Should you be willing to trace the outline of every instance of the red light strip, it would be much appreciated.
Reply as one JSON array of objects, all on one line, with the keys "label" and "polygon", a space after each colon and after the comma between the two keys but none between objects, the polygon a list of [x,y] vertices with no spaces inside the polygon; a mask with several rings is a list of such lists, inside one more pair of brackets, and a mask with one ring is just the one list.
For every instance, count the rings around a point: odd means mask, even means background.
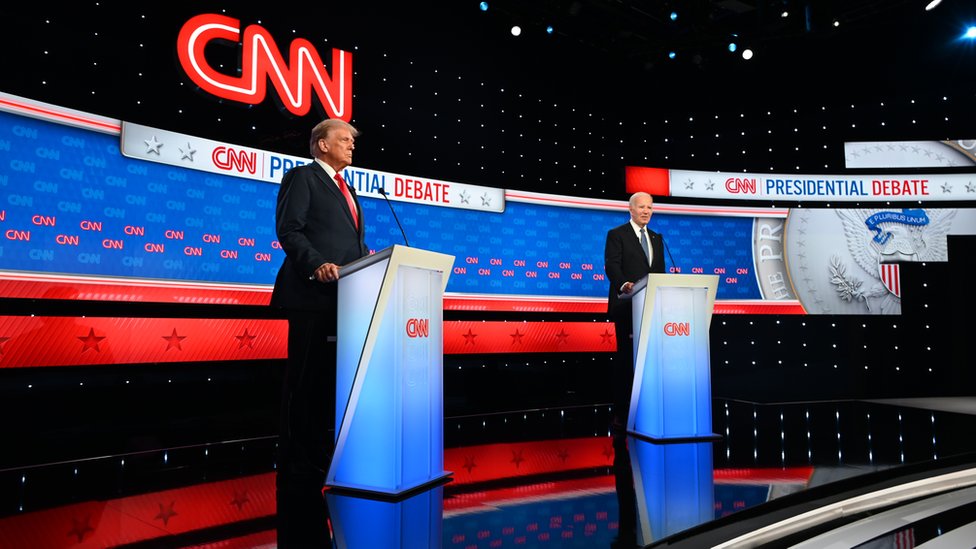
[{"label": "red light strip", "polygon": [[85,317],[0,316],[0,368],[102,365],[171,362],[193,362],[270,359],[281,359],[287,357],[287,325],[285,320]]},{"label": "red light strip", "polygon": [[[654,205],[654,212],[659,213],[688,214],[744,217],[765,217],[784,218],[788,216],[789,208],[759,208],[716,206],[699,206],[676,204],[658,204]],[[581,207],[604,210],[627,211],[629,207],[627,201],[614,201],[594,199],[577,198],[539,193],[529,193],[521,191],[506,191],[505,198],[514,202],[532,203],[546,205]]]},{"label": "red light strip", "polygon": [[[287,355],[287,321],[278,319],[226,319],[0,316],[0,368],[128,364],[168,362],[192,362],[270,359],[284,359]],[[557,322],[449,321],[443,324],[444,355],[555,353],[593,353],[614,352],[616,348],[615,325],[607,321],[583,322]],[[789,305],[766,311],[770,314],[803,314]]]},{"label": "red light strip", "polygon": [[117,134],[121,134],[121,121],[108,122],[109,119],[102,119],[87,117],[81,114],[75,114],[68,110],[53,106],[41,107],[42,103],[33,104],[26,102],[10,100],[4,97],[14,97],[3,93],[0,97],[0,107],[8,107],[12,112],[59,123],[68,123],[72,125],[92,128],[99,131]]},{"label": "red light strip", "polygon": [[455,354],[495,354],[589,352],[611,352],[616,350],[616,344],[614,324],[609,322],[492,322],[470,321],[445,321],[444,326],[444,353],[448,355]]},{"label": "red light strip", "polygon": [[[184,362],[284,359],[287,355],[287,321],[274,319],[221,319],[0,316],[0,368],[10,368]],[[448,321],[444,323],[444,354],[611,352],[615,349],[614,324],[606,322],[482,322]]]}]

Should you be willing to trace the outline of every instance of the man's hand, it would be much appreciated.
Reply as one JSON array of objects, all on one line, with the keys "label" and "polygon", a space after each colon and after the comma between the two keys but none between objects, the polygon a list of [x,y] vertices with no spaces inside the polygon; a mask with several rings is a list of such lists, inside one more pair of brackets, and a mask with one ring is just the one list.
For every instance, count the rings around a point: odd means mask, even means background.
[{"label": "man's hand", "polygon": [[634,286],[634,282],[626,282],[622,285],[621,289],[621,293],[625,295],[629,295],[632,291]]},{"label": "man's hand", "polygon": [[339,277],[340,268],[338,265],[331,263],[325,263],[318,268],[317,268],[314,274],[315,279],[322,283],[336,281]]}]

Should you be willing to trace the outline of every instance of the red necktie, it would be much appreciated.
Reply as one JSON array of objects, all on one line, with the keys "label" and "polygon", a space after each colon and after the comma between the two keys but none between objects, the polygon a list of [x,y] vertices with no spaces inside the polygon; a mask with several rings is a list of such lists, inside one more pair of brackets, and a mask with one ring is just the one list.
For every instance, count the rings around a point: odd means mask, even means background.
[{"label": "red necktie", "polygon": [[335,179],[340,188],[341,191],[345,198],[353,220],[354,225],[358,231],[358,216],[354,200],[349,190],[348,186],[340,174],[336,172]]}]

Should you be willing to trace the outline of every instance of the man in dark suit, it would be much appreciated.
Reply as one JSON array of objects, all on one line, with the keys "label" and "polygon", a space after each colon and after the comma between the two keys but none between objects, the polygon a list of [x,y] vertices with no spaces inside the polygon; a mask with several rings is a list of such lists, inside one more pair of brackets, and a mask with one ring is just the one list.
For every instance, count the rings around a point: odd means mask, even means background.
[{"label": "man in dark suit", "polygon": [[618,297],[631,295],[635,283],[650,273],[664,273],[664,243],[661,235],[647,228],[653,209],[653,199],[648,193],[639,192],[632,195],[629,201],[630,221],[608,231],[605,246],[605,270],[610,282],[608,305],[608,315],[615,324],[617,350],[611,373],[614,404],[613,427],[622,431],[625,427],[630,404],[630,394],[634,375],[633,352],[633,325],[631,300]]},{"label": "man in dark suit", "polygon": [[305,486],[321,488],[330,463],[334,436],[337,310],[337,280],[342,266],[369,253],[364,240],[364,221],[355,191],[342,180],[341,171],[351,164],[357,129],[340,119],[326,119],[311,130],[310,146],[313,162],[292,168],[283,176],[277,199],[276,218],[277,237],[286,255],[275,282],[270,305],[285,309],[288,320],[288,355],[283,385],[279,445],[278,475],[280,486],[282,475]]}]

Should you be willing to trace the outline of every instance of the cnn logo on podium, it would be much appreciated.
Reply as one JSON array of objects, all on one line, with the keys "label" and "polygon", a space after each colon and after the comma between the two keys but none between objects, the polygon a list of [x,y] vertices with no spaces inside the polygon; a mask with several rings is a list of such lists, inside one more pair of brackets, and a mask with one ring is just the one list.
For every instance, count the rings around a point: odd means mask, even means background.
[{"label": "cnn logo on podium", "polygon": [[669,322],[664,324],[663,330],[666,336],[690,336],[690,323],[686,322]]},{"label": "cnn logo on podium", "polygon": [[412,318],[407,320],[405,327],[408,337],[413,338],[424,338],[429,337],[429,319]]}]

